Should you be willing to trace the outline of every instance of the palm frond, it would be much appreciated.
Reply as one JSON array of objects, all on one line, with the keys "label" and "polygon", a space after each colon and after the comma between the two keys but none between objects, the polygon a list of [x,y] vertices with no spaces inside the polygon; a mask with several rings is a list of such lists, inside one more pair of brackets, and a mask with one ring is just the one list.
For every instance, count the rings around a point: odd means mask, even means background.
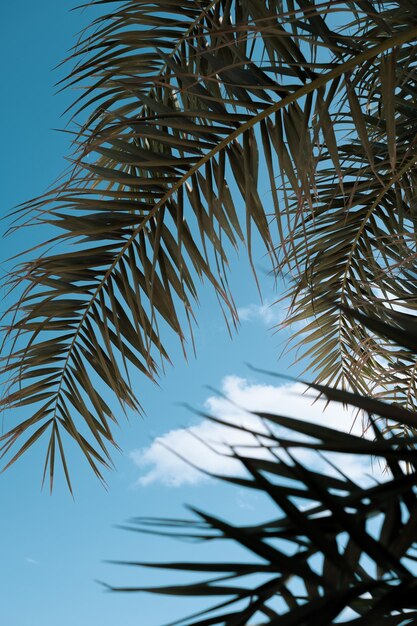
[{"label": "palm frond", "polygon": [[[252,233],[257,232],[274,264],[275,246],[270,227],[271,216],[279,221],[283,249],[297,268],[315,255],[294,245],[308,221],[303,207],[317,220],[310,189],[317,187],[317,143],[320,139],[319,163],[331,162],[339,181],[348,176],[331,113],[339,93],[349,82],[363,86],[380,66],[386,90],[383,109],[389,117],[386,168],[402,160],[407,149],[391,142],[401,125],[389,104],[393,62],[385,59],[394,48],[406,71],[411,71],[417,24],[413,10],[404,2],[405,13],[398,17],[382,3],[338,2],[328,4],[215,0],[147,3],[129,0],[95,21],[70,56],[75,65],[64,84],[83,89],[72,110],[79,126],[74,139],[75,151],[67,177],[51,191],[19,208],[13,229],[37,223],[55,230],[42,255],[23,262],[9,279],[10,286],[19,289],[18,302],[10,308],[3,371],[11,378],[1,406],[31,413],[1,437],[8,466],[41,437],[49,433],[45,470],[53,480],[55,457],[59,453],[68,479],[62,434],[75,440],[98,476],[110,460],[108,447],[114,444],[111,425],[115,418],[108,391],[124,406],[140,409],[139,400],[128,376],[132,366],[153,380],[169,357],[165,345],[168,332],[176,334],[185,347],[186,326],[192,324],[198,277],[209,281],[234,322],[237,316],[226,277],[229,251],[244,239],[252,263]],[[334,9],[355,16],[349,36],[326,24]],[[280,172],[296,191],[297,207],[274,191]],[[263,166],[273,191],[270,209],[260,200]],[[312,138],[307,131],[313,116],[315,125]],[[288,214],[288,228],[279,220]]]},{"label": "palm frond", "polygon": [[[285,185],[288,196],[292,185],[293,199],[289,207],[292,223],[290,230],[292,249],[281,256],[281,266],[291,269],[292,283],[289,292],[291,303],[287,323],[303,322],[304,328],[292,338],[320,381],[366,393],[381,393],[385,397],[415,408],[415,363],[390,342],[382,342],[368,329],[345,313],[345,307],[355,308],[382,320],[390,320],[390,311],[401,309],[413,314],[417,305],[415,266],[416,251],[415,209],[417,152],[415,140],[415,43],[399,47],[346,75],[337,107],[332,110],[332,127],[337,139],[338,170],[333,164],[335,158],[329,148],[322,148],[316,160],[314,177],[305,190],[294,184],[287,173]],[[415,22],[416,13],[409,3],[397,3],[402,8],[394,10],[389,2],[370,2],[366,25],[358,24],[369,39],[378,38],[398,27],[399,10],[404,24]],[[317,134],[312,119],[310,143]],[[287,170],[297,163],[293,157],[286,165]]]}]

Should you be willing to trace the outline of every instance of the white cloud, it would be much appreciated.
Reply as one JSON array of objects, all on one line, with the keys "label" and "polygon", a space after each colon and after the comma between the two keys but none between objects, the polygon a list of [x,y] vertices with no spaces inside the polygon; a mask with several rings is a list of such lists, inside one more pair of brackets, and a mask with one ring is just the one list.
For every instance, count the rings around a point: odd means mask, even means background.
[{"label": "white cloud", "polygon": [[[155,483],[176,486],[187,484],[196,484],[207,479],[203,474],[180,458],[184,457],[191,463],[209,472],[224,474],[232,474],[241,473],[240,465],[234,460],[216,452],[227,454],[230,450],[229,446],[234,446],[238,451],[240,447],[257,444],[254,438],[243,430],[217,424],[207,419],[201,419],[198,423],[187,428],[173,429],[158,438],[148,447],[131,451],[130,456],[141,472],[137,485],[145,486]],[[346,411],[339,405],[330,404],[324,412],[325,401],[319,400],[314,403],[311,394],[305,394],[305,387],[299,383],[279,386],[251,383],[245,379],[234,376],[227,376],[222,383],[222,391],[225,397],[210,395],[205,404],[208,413],[231,424],[256,429],[262,434],[266,432],[263,422],[256,417],[242,409],[273,412],[292,417],[296,417],[356,434],[361,434],[362,429],[361,417],[352,425],[354,417],[351,411]],[[368,461],[361,457],[345,455],[343,469],[353,478],[358,478],[366,472],[371,473],[371,467]],[[299,459],[308,464],[321,462],[313,451],[304,450],[298,452]],[[253,454],[269,454],[256,445]],[[380,476],[378,465],[374,463],[374,471]],[[324,471],[325,466],[324,461],[319,468]]]},{"label": "white cloud", "polygon": [[244,307],[238,308],[238,314],[239,318],[242,322],[249,321],[259,321],[268,326],[280,324],[284,319],[285,315],[285,311],[283,312],[282,307],[276,302],[272,302],[267,299],[261,304],[250,304]]},{"label": "white cloud", "polygon": [[241,322],[260,322],[269,328],[278,326],[282,330],[292,333],[302,334],[304,329],[308,324],[310,320],[300,320],[295,322],[291,322],[287,319],[290,309],[290,298],[283,298],[277,301],[267,299],[261,304],[250,304],[246,306],[238,308],[237,312]]}]

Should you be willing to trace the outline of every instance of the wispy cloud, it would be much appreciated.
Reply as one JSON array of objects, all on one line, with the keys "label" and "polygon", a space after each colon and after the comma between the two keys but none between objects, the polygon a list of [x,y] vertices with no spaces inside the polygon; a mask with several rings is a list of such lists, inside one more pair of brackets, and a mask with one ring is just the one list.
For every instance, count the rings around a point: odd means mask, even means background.
[{"label": "wispy cloud", "polygon": [[[340,405],[329,405],[324,412],[325,401],[317,400],[314,404],[311,395],[303,394],[305,387],[300,384],[280,385],[252,384],[248,380],[234,376],[227,376],[222,383],[222,391],[225,397],[210,395],[205,404],[208,413],[229,423],[230,427],[217,424],[207,419],[203,419],[188,428],[173,429],[157,439],[148,447],[132,451],[130,457],[141,472],[136,484],[143,486],[158,483],[171,486],[192,485],[208,480],[206,476],[180,458],[184,457],[191,463],[208,472],[223,474],[232,474],[241,473],[241,469],[237,461],[223,455],[230,450],[229,446],[233,446],[237,449],[254,444],[252,436],[242,430],[238,430],[232,426],[239,425],[249,428],[255,428],[261,433],[266,433],[264,423],[253,415],[242,409],[273,412],[314,422],[359,434],[363,431],[360,417],[353,425],[354,417],[351,411],[343,410]],[[368,461],[360,457],[344,455],[344,468],[352,478],[358,478],[371,469]],[[314,452],[302,451],[302,459],[306,464],[317,463],[317,456]],[[258,448],[257,454],[267,454]]]},{"label": "wispy cloud", "polygon": [[246,306],[238,308],[237,312],[241,322],[258,322],[270,328],[276,326],[280,326],[288,331],[301,333],[310,320],[305,320],[293,322],[289,322],[287,318],[290,307],[290,298],[282,298],[279,300],[266,299],[262,304],[250,304]]},{"label": "wispy cloud", "polygon": [[251,321],[259,321],[265,325],[270,326],[279,324],[285,319],[286,307],[283,308],[279,302],[274,302],[267,299],[261,304],[251,304],[237,309],[239,318],[242,322]]},{"label": "wispy cloud", "polygon": [[36,560],[30,557],[25,557],[25,560],[28,564],[33,565],[39,565],[39,562]]}]

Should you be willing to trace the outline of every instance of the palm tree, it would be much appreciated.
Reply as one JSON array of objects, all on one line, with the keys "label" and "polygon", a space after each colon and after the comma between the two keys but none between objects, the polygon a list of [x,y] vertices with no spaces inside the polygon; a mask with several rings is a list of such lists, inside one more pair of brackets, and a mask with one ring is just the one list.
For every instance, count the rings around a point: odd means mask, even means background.
[{"label": "palm tree", "polygon": [[[399,433],[382,436],[380,422],[417,428],[417,413],[403,407],[349,392],[320,385],[311,385],[331,402],[349,405],[367,412],[375,438],[367,439],[305,421],[263,412],[254,412],[252,421],[236,428],[252,438],[244,447],[230,449],[229,455],[239,462],[244,472],[233,476],[211,475],[241,489],[252,490],[267,497],[277,510],[264,523],[248,524],[240,510],[238,525],[192,507],[193,518],[184,520],[141,518],[133,520],[127,528],[144,533],[176,537],[202,543],[218,541],[243,547],[247,556],[244,561],[214,560],[207,562],[198,560],[198,545],[195,549],[196,561],[178,561],[163,563],[132,561],[118,563],[135,567],[192,573],[193,582],[160,586],[107,587],[114,591],[137,591],[174,596],[203,598],[201,611],[170,624],[181,626],[245,626],[250,624],[286,626],[332,625],[336,624],[400,626],[416,623],[417,607],[416,595],[417,493],[416,437],[405,437]],[[415,358],[417,351],[417,330],[403,314],[399,319],[401,329],[377,321],[378,331],[396,341]],[[352,457],[386,463],[386,473],[382,480],[371,477],[348,475]],[[375,327],[374,320],[361,316],[361,322]],[[206,415],[220,425],[231,427],[230,423]]]},{"label": "palm tree", "polygon": [[[415,368],[408,355],[376,339],[374,334],[345,314],[343,306],[354,306],[367,312],[377,304],[382,321],[395,304],[415,310],[414,256],[415,252],[415,42],[417,35],[417,10],[411,0],[386,1],[238,0],[130,0],[112,3],[108,14],[96,19],[69,56],[74,65],[65,84],[83,90],[72,106],[75,134],[71,168],[50,192],[19,207],[12,230],[35,222],[55,228],[57,233],[45,244],[44,253],[32,252],[9,278],[9,285],[18,289],[17,301],[8,313],[3,370],[10,380],[2,401],[3,408],[31,411],[1,438],[9,466],[45,433],[49,438],[44,469],[52,484],[56,457],[60,457],[70,486],[62,435],[75,439],[97,476],[110,461],[109,446],[115,445],[110,423],[116,419],[109,394],[96,391],[99,383],[122,405],[139,409],[139,399],[128,378],[131,366],[154,379],[169,356],[165,347],[167,333],[174,333],[184,343],[184,327],[193,323],[193,303],[198,295],[197,277],[210,282],[229,318],[238,319],[227,281],[227,262],[230,250],[243,240],[252,264],[251,241],[257,231],[276,271],[291,277],[289,320],[309,320],[301,345],[320,381],[370,393],[374,384],[399,402],[414,405]],[[267,206],[260,199],[263,167],[272,194]],[[110,5],[110,0],[96,0],[92,5]]]}]

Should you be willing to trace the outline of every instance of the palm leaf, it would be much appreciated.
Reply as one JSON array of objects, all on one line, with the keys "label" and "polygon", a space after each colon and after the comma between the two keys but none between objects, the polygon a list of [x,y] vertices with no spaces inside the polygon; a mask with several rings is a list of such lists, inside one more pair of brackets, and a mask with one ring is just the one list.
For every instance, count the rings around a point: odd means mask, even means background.
[{"label": "palm leaf", "polygon": [[[116,419],[105,390],[110,390],[122,407],[141,408],[128,374],[132,367],[154,380],[169,357],[165,345],[167,333],[177,334],[185,349],[186,327],[193,325],[193,303],[198,296],[197,277],[209,281],[234,322],[237,314],[227,282],[227,262],[231,249],[244,238],[252,264],[251,243],[255,230],[274,263],[275,253],[268,212],[280,219],[288,211],[289,228],[280,226],[283,248],[297,267],[315,255],[297,245],[297,223],[308,223],[304,212],[274,194],[272,210],[261,203],[260,159],[265,160],[271,188],[280,172],[295,188],[298,208],[304,199],[311,214],[311,188],[316,186],[316,140],[320,137],[323,147],[319,164],[326,164],[326,149],[340,179],[349,175],[330,114],[340,87],[347,81],[369,83],[373,67],[384,67],[385,113],[389,115],[389,163],[402,163],[404,149],[392,146],[392,137],[401,127],[388,103],[393,73],[392,62],[382,60],[395,48],[400,62],[412,59],[417,27],[409,7],[401,20],[383,9],[375,16],[364,3],[340,3],[340,8],[358,9],[357,32],[348,38],[326,24],[326,8],[311,3],[235,1],[172,2],[163,0],[150,4],[129,0],[95,21],[69,57],[75,64],[65,83],[67,87],[82,86],[82,95],[73,104],[73,116],[81,120],[74,139],[74,153],[68,174],[52,191],[19,207],[12,230],[35,223],[55,230],[42,255],[25,260],[9,278],[10,287],[18,289],[18,300],[9,310],[3,371],[11,378],[2,402],[3,408],[32,412],[2,436],[4,454],[12,454],[11,449],[46,423],[51,434],[45,469],[53,480],[54,456],[59,449],[67,473],[63,447],[53,443],[64,432],[76,442],[99,477],[101,465],[108,464],[108,447],[114,444],[110,423]],[[307,131],[313,115],[316,123],[312,138]],[[27,446],[24,442],[11,459],[12,463]],[[370,37],[363,38],[364,14]]]},{"label": "palm leaf", "polygon": [[[415,409],[415,363],[390,341],[384,343],[372,332],[345,312],[347,306],[378,317],[381,322],[390,320],[390,312],[402,308],[412,314],[416,309],[415,270],[415,182],[416,162],[414,99],[415,43],[393,50],[345,76],[338,107],[331,110],[331,123],[337,142],[338,169],[329,146],[322,146],[317,156],[315,176],[302,190],[287,172],[298,165],[293,154],[289,155],[283,184],[288,197],[293,195],[288,210],[292,224],[289,235],[292,244],[281,257],[281,267],[291,271],[292,283],[288,293],[291,303],[286,323],[303,322],[303,328],[293,339],[320,381],[366,393],[376,393]],[[355,28],[362,29],[370,41],[391,31],[398,12],[387,2],[355,3],[362,15]],[[416,20],[416,12],[409,2],[399,2],[404,28]],[[317,135],[316,125],[311,117],[311,143]]]}]

